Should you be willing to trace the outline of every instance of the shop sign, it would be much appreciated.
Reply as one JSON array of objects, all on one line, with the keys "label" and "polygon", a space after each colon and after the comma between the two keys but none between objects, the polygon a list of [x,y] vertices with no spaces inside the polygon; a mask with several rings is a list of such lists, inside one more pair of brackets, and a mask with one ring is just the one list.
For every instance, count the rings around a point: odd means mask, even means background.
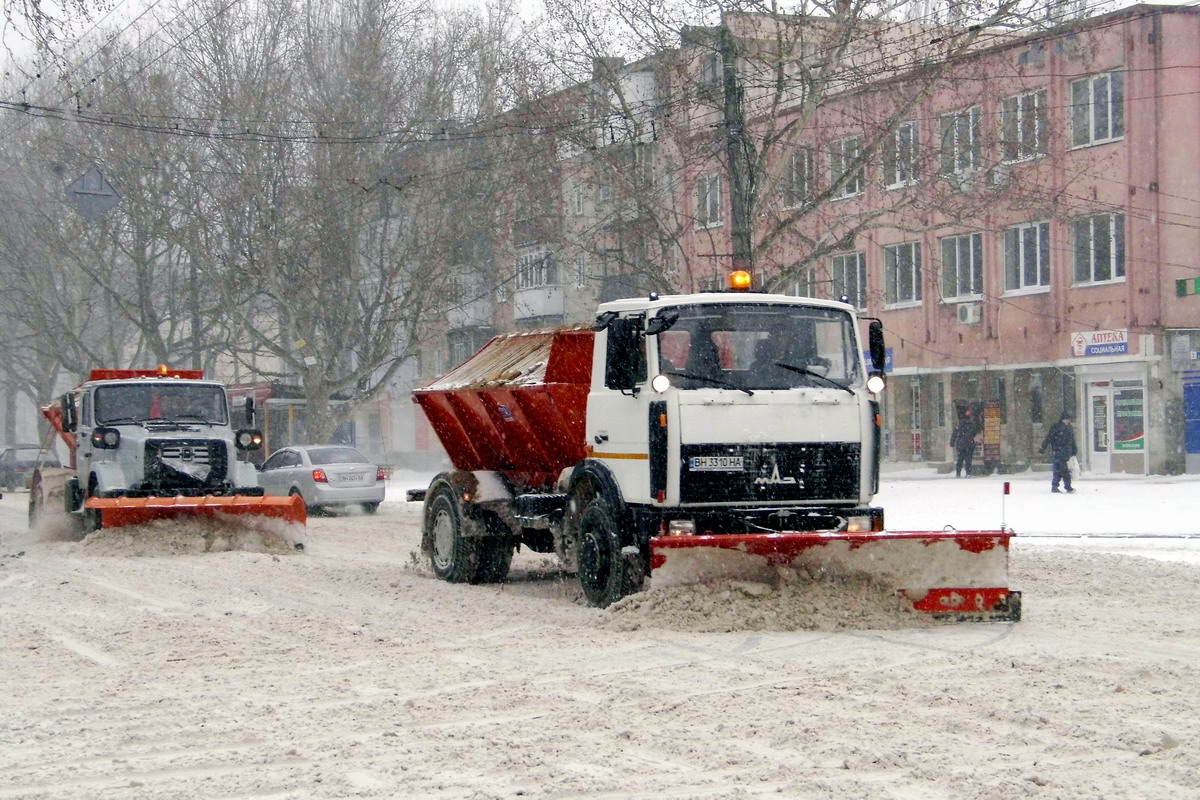
[{"label": "shop sign", "polygon": [[1072,350],[1075,357],[1123,355],[1128,353],[1128,330],[1100,330],[1074,333],[1072,337]]}]

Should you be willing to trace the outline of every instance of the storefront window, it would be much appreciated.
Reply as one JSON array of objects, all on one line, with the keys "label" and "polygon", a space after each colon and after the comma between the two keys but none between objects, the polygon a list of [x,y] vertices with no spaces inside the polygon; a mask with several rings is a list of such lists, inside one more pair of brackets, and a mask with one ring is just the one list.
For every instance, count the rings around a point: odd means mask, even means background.
[{"label": "storefront window", "polygon": [[1117,389],[1113,394],[1114,412],[1113,450],[1118,451],[1141,451],[1145,449],[1144,408],[1144,393],[1141,387]]}]

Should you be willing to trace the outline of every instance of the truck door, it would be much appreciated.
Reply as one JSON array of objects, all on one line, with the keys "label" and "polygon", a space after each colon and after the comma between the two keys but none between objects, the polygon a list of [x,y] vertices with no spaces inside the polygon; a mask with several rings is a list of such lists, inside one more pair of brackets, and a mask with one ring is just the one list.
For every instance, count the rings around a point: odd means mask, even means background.
[{"label": "truck door", "polygon": [[604,348],[598,348],[594,356],[594,374],[603,375],[603,386],[594,383],[588,399],[587,420],[588,443],[592,450],[592,457],[603,461],[617,479],[627,502],[646,502],[649,497],[649,457],[648,410],[649,394],[647,383],[646,337],[639,318],[619,318],[613,320],[604,331]]}]

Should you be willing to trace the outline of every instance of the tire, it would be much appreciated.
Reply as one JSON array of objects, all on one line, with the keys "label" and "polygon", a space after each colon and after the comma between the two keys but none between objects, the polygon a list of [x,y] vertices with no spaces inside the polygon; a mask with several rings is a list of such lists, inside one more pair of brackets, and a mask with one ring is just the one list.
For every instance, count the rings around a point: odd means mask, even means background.
[{"label": "tire", "polygon": [[362,504],[362,509],[365,514],[375,514],[378,510],[380,503],[378,502],[370,502]]},{"label": "tire", "polygon": [[429,551],[431,567],[438,579],[454,583],[474,582],[479,564],[479,540],[462,536],[463,519],[456,500],[449,488],[442,486],[435,490],[427,505],[425,516],[425,534],[429,543]]},{"label": "tire", "polygon": [[309,506],[309,505],[299,490],[295,488],[293,488],[289,491],[288,496],[299,496],[305,504],[306,513],[310,515],[316,515],[318,510],[314,507]]},{"label": "tire", "polygon": [[472,582],[479,584],[504,582],[509,572],[515,548],[502,523],[494,519],[488,519],[489,537],[476,541],[478,564],[476,574]]},{"label": "tire", "polygon": [[638,590],[641,586],[643,574],[638,557],[629,557],[623,553],[617,525],[607,504],[599,495],[590,499],[580,518],[578,542],[578,574],[585,598],[591,606],[603,608]]},{"label": "tire", "polygon": [[45,515],[45,498],[42,484],[39,476],[35,476],[31,482],[28,512],[28,526],[32,531]]},{"label": "tire", "polygon": [[94,474],[89,481],[89,486],[88,491],[84,498],[84,506],[82,514],[83,528],[83,534],[86,535],[99,530],[103,527],[102,513],[98,510],[94,509],[90,509],[86,507],[86,502],[88,498],[97,496],[98,487]]}]

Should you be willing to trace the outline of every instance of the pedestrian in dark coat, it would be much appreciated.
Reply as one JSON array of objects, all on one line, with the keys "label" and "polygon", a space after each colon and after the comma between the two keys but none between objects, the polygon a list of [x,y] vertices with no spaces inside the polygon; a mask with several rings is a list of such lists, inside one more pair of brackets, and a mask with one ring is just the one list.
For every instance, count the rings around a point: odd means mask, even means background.
[{"label": "pedestrian in dark coat", "polygon": [[1045,453],[1048,448],[1052,453],[1052,492],[1059,493],[1060,481],[1066,493],[1074,493],[1069,463],[1070,458],[1076,455],[1077,450],[1071,415],[1063,415],[1060,421],[1051,426],[1038,452]]},{"label": "pedestrian in dark coat", "polygon": [[971,409],[969,409],[964,412],[951,436],[951,446],[955,449],[956,457],[955,468],[956,478],[971,474],[971,465],[976,444],[976,437],[981,429]]}]

